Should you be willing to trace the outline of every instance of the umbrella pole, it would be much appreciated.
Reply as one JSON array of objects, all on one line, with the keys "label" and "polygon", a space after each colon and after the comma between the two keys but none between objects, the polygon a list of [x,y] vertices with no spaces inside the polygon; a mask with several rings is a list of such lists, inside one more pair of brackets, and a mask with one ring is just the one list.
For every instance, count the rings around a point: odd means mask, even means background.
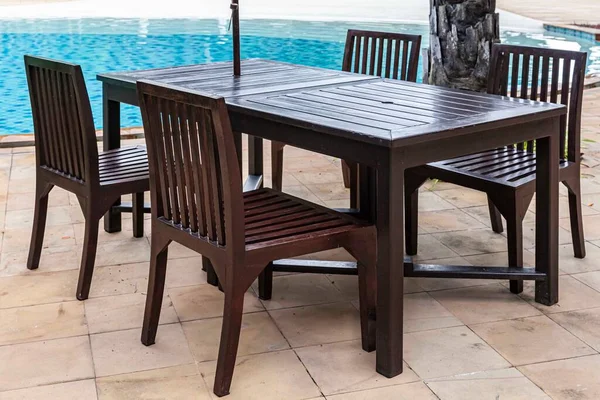
[{"label": "umbrella pole", "polygon": [[238,0],[232,0],[231,6],[232,14],[233,43],[233,52],[234,76],[241,76],[241,66],[240,43],[240,38],[239,15],[239,5]]}]

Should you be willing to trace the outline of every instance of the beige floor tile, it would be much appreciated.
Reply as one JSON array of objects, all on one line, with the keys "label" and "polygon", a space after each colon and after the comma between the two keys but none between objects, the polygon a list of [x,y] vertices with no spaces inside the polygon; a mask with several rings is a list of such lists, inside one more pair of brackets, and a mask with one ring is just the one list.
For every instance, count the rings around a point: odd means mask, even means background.
[{"label": "beige floor tile", "polygon": [[536,400],[551,399],[544,392],[523,375],[515,368],[480,372],[452,377],[429,380],[427,384],[432,391],[437,395],[440,400],[497,400],[501,399],[522,400]]},{"label": "beige floor tile", "polygon": [[[298,274],[276,277],[273,279],[273,292],[272,299],[268,301],[263,301],[265,308],[269,310],[326,303],[340,302],[346,299],[343,293],[338,290],[325,275],[313,274]],[[253,287],[257,287],[255,282]]]},{"label": "beige floor tile", "polygon": [[330,171],[295,171],[291,174],[302,184],[304,185],[311,186],[317,184],[341,184],[341,171],[337,170],[332,166]]},{"label": "beige floor tile", "polygon": [[573,274],[596,271],[600,270],[600,248],[588,242],[586,245],[586,258],[580,259],[574,257],[573,248],[571,244],[568,244],[559,246],[559,266],[562,273]]},{"label": "beige floor tile", "polygon": [[88,335],[88,330],[84,310],[83,303],[78,301],[57,303],[25,307],[20,307],[0,310],[0,345],[12,344],[77,336]]},{"label": "beige floor tile", "polygon": [[3,252],[0,258],[0,276],[29,275],[44,272],[78,269],[80,265],[80,248],[76,245],[67,247],[58,247],[54,246],[45,248],[42,251],[38,270],[31,271],[26,268],[29,250],[15,252]]},{"label": "beige floor tile", "polygon": [[361,338],[360,317],[358,310],[349,302],[328,304],[270,311],[271,316],[292,347],[299,347],[357,339]]},{"label": "beige floor tile", "polygon": [[327,400],[417,400],[436,400],[437,398],[425,384],[421,382],[414,382],[401,385],[397,385],[355,392],[327,396]]},{"label": "beige floor tile", "polygon": [[[33,222],[33,213],[29,210],[20,210],[16,211],[7,211],[5,223],[6,229],[25,229],[23,228],[31,229]],[[71,224],[72,222],[70,215],[70,206],[65,206],[63,207],[53,207],[48,213],[46,223],[47,227]]]},{"label": "beige floor tile", "polygon": [[[350,275],[327,275],[327,276],[336,288],[341,291],[345,298],[349,300],[358,300],[359,296],[358,289],[358,277]],[[423,292],[425,290],[419,284],[417,278],[404,278],[404,294]]]},{"label": "beige floor tile", "polygon": [[455,327],[435,330],[404,334],[404,356],[406,361],[417,374],[423,379],[428,379],[510,367],[508,362],[470,330],[466,327]]},{"label": "beige floor tile", "polygon": [[418,235],[418,245],[417,254],[411,258],[415,261],[429,260],[432,261],[442,259],[454,258],[458,256],[458,254],[440,242],[434,235],[426,234]]},{"label": "beige floor tile", "polygon": [[94,374],[88,336],[75,337],[4,346],[0,347],[0,391],[10,390],[42,385],[93,378]]},{"label": "beige floor tile", "polygon": [[0,308],[20,307],[32,305],[62,302],[76,299],[75,295],[78,276],[78,271],[60,271],[58,272],[38,273],[25,276],[18,276],[4,277],[0,278]]},{"label": "beige floor tile", "polygon": [[593,272],[585,272],[582,274],[576,274],[570,275],[579,281],[584,283],[593,289],[600,291],[600,271],[595,271]]},{"label": "beige floor tile", "polygon": [[487,205],[487,196],[485,193],[466,188],[461,187],[459,188],[439,191],[435,193],[456,207],[462,208],[479,206],[483,206]]},{"label": "beige floor tile", "polygon": [[[210,285],[205,284],[203,285],[172,288],[168,290],[171,300],[181,321],[187,321],[199,319],[218,317],[223,316],[224,298],[224,294],[215,287]],[[260,311],[264,311],[264,308],[254,293],[250,290],[244,295],[244,312],[247,313]]]},{"label": "beige floor tile", "polygon": [[108,266],[146,262],[150,260],[150,245],[146,237],[138,238],[130,237],[118,242],[113,242],[99,243],[98,246],[96,258],[96,267]]},{"label": "beige floor tile", "polygon": [[377,373],[375,367],[376,352],[369,353],[362,350],[360,340],[356,340],[329,344],[313,346],[296,349],[296,352],[323,393],[327,396],[334,394],[374,388],[418,381],[418,376],[404,363],[403,373],[391,379],[385,377]]},{"label": "beige floor tile", "polygon": [[[102,225],[99,230],[98,243],[104,243],[112,241],[126,241],[131,239],[133,234],[132,228],[132,224],[128,223],[124,221],[122,225],[122,231],[119,232],[109,233],[105,231]],[[85,228],[85,223],[83,222],[73,223],[74,232],[76,241],[79,246],[82,246],[84,242]]]},{"label": "beige floor tile", "polygon": [[[273,321],[265,311],[256,313],[244,314],[242,321],[242,325],[239,346],[237,354],[241,356],[289,349],[289,345]],[[212,361],[217,359],[221,336],[222,318],[212,318],[188,322],[182,324],[190,348],[196,362]]]},{"label": "beige floor tile", "polygon": [[593,309],[565,312],[548,315],[549,317],[571,333],[573,334],[597,351],[600,351],[600,308],[595,308]]},{"label": "beige floor tile", "polygon": [[309,189],[318,197],[323,201],[341,200],[345,200],[349,198],[350,194],[350,189],[346,189],[341,181],[339,184],[325,183],[327,184],[316,184],[310,185]]},{"label": "beige floor tile", "polygon": [[78,399],[93,400],[97,398],[95,381],[92,379],[41,386],[15,390],[0,393],[0,397],[4,400],[41,400],[45,399],[60,400],[69,400]]},{"label": "beige floor tile", "polygon": [[541,315],[540,311],[510,292],[507,288],[498,283],[495,284],[448,290],[431,292],[430,295],[438,301],[465,324],[471,324]]},{"label": "beige floor tile", "polygon": [[[600,239],[600,214],[583,216],[584,235],[585,239],[593,241]],[[570,231],[570,224],[568,219],[561,219],[561,228]]]},{"label": "beige floor tile", "polygon": [[457,209],[452,209],[450,210],[435,211],[419,213],[418,219],[419,229],[427,233],[435,233],[473,229],[484,229],[486,226],[474,218],[470,216],[461,210]]},{"label": "beige floor tile", "polygon": [[[535,302],[535,283],[531,281],[524,281],[524,291],[520,296],[542,312],[546,314],[592,308],[596,307],[600,307],[600,293],[572,277],[564,275],[559,277],[559,303],[552,306],[546,306]],[[505,282],[506,286],[508,286],[508,282]]]},{"label": "beige floor tile", "polygon": [[[277,400],[281,399],[296,400],[313,398],[320,395],[319,390],[294,352],[292,350],[237,357],[231,389],[227,399],[235,400],[239,399],[248,400]],[[198,368],[211,392],[212,398],[218,399],[212,392],[216,367],[215,360],[198,364]]]},{"label": "beige floor tile", "polygon": [[105,377],[96,379],[99,400],[118,400],[158,399],[188,400],[186,399],[209,400],[210,396],[202,378],[193,364],[179,366]]},{"label": "beige floor tile", "polygon": [[[88,299],[85,303],[85,310],[90,334],[137,328],[141,328],[143,319],[146,299],[145,293],[135,293],[129,294]],[[160,324],[167,324],[174,323],[179,321],[176,313],[168,294],[163,297],[163,304],[160,319]]]},{"label": "beige floor tile", "polygon": [[202,259],[199,255],[191,258],[180,258],[169,260],[167,266],[166,286],[170,288],[206,284],[206,274],[202,269]]},{"label": "beige floor tile", "polygon": [[135,329],[90,335],[92,349],[94,357],[94,364],[97,377],[128,373],[192,363],[193,359],[180,323],[160,326],[156,338],[156,343],[150,346],[144,346],[140,340],[141,329]]},{"label": "beige floor tile", "polygon": [[418,206],[419,208],[419,212],[425,212],[434,211],[447,210],[455,208],[452,204],[438,196],[435,192],[423,190],[420,190],[419,195],[419,202]]},{"label": "beige floor tile", "polygon": [[90,298],[131,293],[146,293],[148,284],[147,284],[149,269],[149,263],[141,263],[129,264],[105,267],[100,267],[95,269],[90,292]]},{"label": "beige floor tile", "polygon": [[[51,247],[67,247],[76,245],[73,228],[71,224],[66,225],[47,226],[45,230],[43,246],[44,248]],[[2,246],[5,251],[10,252],[29,251],[31,232],[31,227],[17,229],[13,228],[5,230]],[[42,250],[42,257],[44,255]]]},{"label": "beige floor tile", "polygon": [[592,355],[594,356],[576,358],[524,366],[519,368],[524,374],[547,393],[553,400],[595,400],[600,398],[600,355]]},{"label": "beige floor tile", "polygon": [[[487,266],[508,266],[508,251],[503,252],[498,252],[468,256],[463,257],[472,265]],[[535,266],[535,257],[534,253],[525,249],[523,252],[523,258],[524,266]]]},{"label": "beige floor tile", "polygon": [[[173,242],[169,245],[168,256],[169,261],[182,258],[187,258],[196,257],[200,254],[178,243]],[[201,269],[202,264],[198,264]]]},{"label": "beige floor tile", "polygon": [[[322,200],[315,195],[308,187],[304,185],[298,186],[288,186],[284,189],[286,193],[306,200],[316,204],[324,204]],[[313,175],[316,173],[307,173]]]},{"label": "beige floor tile", "polygon": [[463,325],[462,322],[427,293],[416,293],[404,296],[404,332],[406,333],[457,326]]},{"label": "beige floor tile", "polygon": [[461,256],[465,256],[506,251],[507,247],[506,240],[504,236],[495,233],[487,228],[483,230],[463,231],[434,234],[433,236],[446,246]]},{"label": "beige floor tile", "polygon": [[[27,192],[25,193],[9,193],[7,200],[7,211],[22,210],[33,210],[35,203],[35,192]],[[50,212],[52,212],[51,208],[58,206],[70,206],[68,192],[64,191],[54,190],[50,191],[49,202]]]},{"label": "beige floor tile", "polygon": [[[523,244],[524,248],[529,249],[535,249],[535,221],[523,223]],[[570,231],[563,227],[559,227],[558,234],[559,232],[559,245],[572,243],[572,239]],[[561,226],[563,225],[561,222]]]},{"label": "beige floor tile", "polygon": [[593,350],[579,339],[545,316],[532,317],[507,321],[492,322],[484,324],[472,325],[471,329],[501,354],[505,358],[514,365],[521,365],[593,354]]}]

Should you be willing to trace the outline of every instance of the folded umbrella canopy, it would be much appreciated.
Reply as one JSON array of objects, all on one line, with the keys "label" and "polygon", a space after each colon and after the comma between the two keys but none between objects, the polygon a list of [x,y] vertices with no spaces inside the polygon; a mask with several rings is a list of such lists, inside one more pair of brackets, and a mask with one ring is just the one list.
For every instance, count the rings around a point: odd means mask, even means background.
[{"label": "folded umbrella canopy", "polygon": [[231,4],[230,6],[232,13],[231,17],[232,21],[233,37],[233,54],[234,76],[241,76],[241,67],[240,44],[239,15],[239,0],[231,0]]}]

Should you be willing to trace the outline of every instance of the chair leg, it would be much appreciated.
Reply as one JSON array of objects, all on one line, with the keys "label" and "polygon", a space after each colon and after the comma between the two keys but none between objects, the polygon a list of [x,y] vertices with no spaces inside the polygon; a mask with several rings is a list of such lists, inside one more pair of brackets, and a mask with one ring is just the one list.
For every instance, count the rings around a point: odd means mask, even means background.
[{"label": "chair leg", "polygon": [[351,169],[349,163],[344,160],[342,160],[342,168],[343,180],[345,188],[351,188],[352,179],[351,174]]},{"label": "chair leg", "polygon": [[581,194],[579,178],[578,177],[572,182],[564,182],[569,190],[568,199],[569,197],[569,203],[570,219],[574,254],[576,258],[585,258],[586,254],[583,224],[581,200]]},{"label": "chair leg", "polygon": [[[523,267],[523,229],[522,225],[523,215],[519,210],[518,205],[517,208],[513,210],[505,216],[507,223],[508,250],[509,264],[510,267]],[[510,292],[517,294],[522,293],[523,289],[523,280],[510,280]]]},{"label": "chair leg", "polygon": [[273,141],[271,145],[271,155],[272,177],[272,188],[279,191],[282,191],[283,168],[284,144]]},{"label": "chair leg", "polygon": [[133,236],[136,238],[140,238],[144,236],[144,192],[132,194],[132,210],[133,232]]},{"label": "chair leg", "polygon": [[501,214],[497,208],[494,204],[489,196],[488,197],[488,205],[491,223],[492,228],[495,233],[502,233],[503,231],[502,217]]},{"label": "chair leg", "polygon": [[[347,168],[348,174],[349,186],[345,186],[350,188],[350,208],[355,209],[359,208],[359,181],[358,177],[359,173],[359,165],[356,163],[343,161],[343,167],[346,166]],[[346,182],[343,183],[346,184]]]},{"label": "chair leg", "polygon": [[412,256],[416,255],[418,251],[418,211],[419,189],[427,179],[408,170],[405,174],[405,240],[406,254]]},{"label": "chair leg", "polygon": [[376,256],[369,260],[362,260],[357,263],[359,278],[359,300],[361,327],[362,349],[368,352],[376,350],[376,323],[377,289],[376,266]]},{"label": "chair leg", "polygon": [[203,266],[202,269],[206,272],[207,276],[207,283],[213,286],[218,286],[219,284],[219,280],[210,260],[206,257],[202,257],[202,262]]},{"label": "chair leg", "polygon": [[258,278],[259,298],[262,300],[271,300],[272,296],[273,271],[273,264],[269,263],[265,269],[261,273]]},{"label": "chair leg", "polygon": [[32,233],[27,264],[27,268],[31,270],[37,269],[39,265],[43,243],[46,223],[49,195],[49,193],[54,186],[46,183],[37,183],[36,188],[36,193],[34,215]]},{"label": "chair leg", "polygon": [[229,394],[237,353],[240,335],[243,309],[244,291],[230,287],[226,287],[225,294],[225,300],[223,321],[217,366],[213,390],[216,395],[221,397]]},{"label": "chair leg", "polygon": [[80,300],[84,300],[88,298],[91,285],[97,248],[99,224],[99,218],[89,211],[90,206],[87,204],[85,216],[85,231],[83,249],[80,270],[76,297]]},{"label": "chair leg", "polygon": [[168,250],[168,242],[165,241],[153,235],[151,239],[151,254],[149,278],[146,302],[141,339],[142,343],[147,346],[154,344],[158,327],[162,304],[165,284]]}]

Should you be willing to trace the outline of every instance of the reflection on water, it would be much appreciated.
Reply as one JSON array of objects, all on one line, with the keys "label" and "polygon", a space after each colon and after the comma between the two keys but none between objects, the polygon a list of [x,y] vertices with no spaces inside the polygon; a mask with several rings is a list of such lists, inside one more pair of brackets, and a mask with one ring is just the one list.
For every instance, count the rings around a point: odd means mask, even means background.
[{"label": "reflection on water", "polygon": [[[32,131],[31,113],[22,61],[23,54],[32,54],[65,60],[81,64],[84,70],[97,127],[101,127],[101,87],[95,78],[97,73],[103,72],[152,68],[227,60],[231,60],[231,43],[227,20],[210,20],[188,19],[179,20],[113,19],[70,19],[66,20],[0,20],[0,129],[0,134],[28,133]],[[277,20],[242,20],[242,58],[264,58],[340,70],[346,31],[350,28],[402,32],[424,35],[423,44],[427,44],[428,27],[424,25],[388,23],[320,22]],[[542,31],[527,32],[503,31],[501,40],[505,43],[585,51],[589,54],[588,73],[600,73],[600,44]],[[123,107],[122,126],[137,126],[141,124],[138,110],[132,107]]]}]

